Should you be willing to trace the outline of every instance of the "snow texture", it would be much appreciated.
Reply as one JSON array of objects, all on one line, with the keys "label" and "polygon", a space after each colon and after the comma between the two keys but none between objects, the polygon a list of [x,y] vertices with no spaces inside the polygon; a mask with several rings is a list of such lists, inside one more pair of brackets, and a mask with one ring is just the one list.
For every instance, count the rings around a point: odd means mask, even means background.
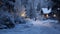
[{"label": "snow texture", "polygon": [[[44,21],[37,20],[35,21],[31,19],[26,19],[28,20],[27,24],[22,24],[16,25],[16,27],[12,29],[6,29],[0,30],[0,34],[60,34],[60,31],[56,29],[55,29],[51,26],[53,25],[47,22],[49,21],[45,21],[48,23],[42,22]],[[29,25],[28,26],[28,24],[29,24]]]}]

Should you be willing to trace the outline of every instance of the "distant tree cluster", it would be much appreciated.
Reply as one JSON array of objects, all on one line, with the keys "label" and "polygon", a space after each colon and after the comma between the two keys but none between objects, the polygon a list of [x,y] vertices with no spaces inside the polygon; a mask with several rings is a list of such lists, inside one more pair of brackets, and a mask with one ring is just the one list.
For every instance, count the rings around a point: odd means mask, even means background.
[{"label": "distant tree cluster", "polygon": [[59,21],[60,21],[60,0],[51,0],[55,3],[54,4],[52,8],[52,10],[55,10],[52,12],[56,13],[57,16],[56,16]]},{"label": "distant tree cluster", "polygon": [[[14,8],[16,4],[15,5],[16,1],[19,1],[17,0],[0,0],[0,30],[2,25],[7,26],[3,28],[11,28],[15,27],[15,24],[19,24],[23,23],[23,24],[27,22],[23,19],[25,18],[20,17],[19,15],[15,15],[20,11],[16,11],[18,10]],[[21,0],[22,2],[20,3],[25,4],[27,3],[23,3],[25,2]],[[17,4],[17,6],[18,6],[18,5]],[[25,6],[25,5],[24,4],[24,6]],[[20,6],[20,8],[21,8],[21,7]]]}]

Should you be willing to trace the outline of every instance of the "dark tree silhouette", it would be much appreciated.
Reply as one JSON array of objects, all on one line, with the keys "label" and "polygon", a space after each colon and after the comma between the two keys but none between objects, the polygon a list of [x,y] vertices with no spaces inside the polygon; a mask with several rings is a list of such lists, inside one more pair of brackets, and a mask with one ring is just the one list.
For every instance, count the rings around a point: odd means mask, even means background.
[{"label": "dark tree silhouette", "polygon": [[52,8],[53,12],[57,15],[56,17],[59,21],[60,23],[60,0],[51,0],[55,3],[54,4]]},{"label": "dark tree silhouette", "polygon": [[[0,26],[1,24],[7,26],[7,28],[11,28],[15,27],[14,23],[14,19],[13,15],[9,12],[14,12],[14,4],[15,0],[0,0]],[[2,11],[1,12],[1,10],[2,10]]]}]

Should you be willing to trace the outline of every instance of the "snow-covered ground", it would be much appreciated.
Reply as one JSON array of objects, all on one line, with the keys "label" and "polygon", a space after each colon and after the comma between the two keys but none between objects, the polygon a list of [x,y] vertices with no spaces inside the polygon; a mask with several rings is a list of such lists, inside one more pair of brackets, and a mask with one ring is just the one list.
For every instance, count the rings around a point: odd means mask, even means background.
[{"label": "snow-covered ground", "polygon": [[37,20],[35,21],[31,19],[27,19],[27,23],[26,24],[22,24],[16,25],[16,27],[12,29],[6,29],[0,30],[0,34],[60,34],[60,31],[54,28],[53,24],[48,22],[52,22],[49,20],[43,21]]}]

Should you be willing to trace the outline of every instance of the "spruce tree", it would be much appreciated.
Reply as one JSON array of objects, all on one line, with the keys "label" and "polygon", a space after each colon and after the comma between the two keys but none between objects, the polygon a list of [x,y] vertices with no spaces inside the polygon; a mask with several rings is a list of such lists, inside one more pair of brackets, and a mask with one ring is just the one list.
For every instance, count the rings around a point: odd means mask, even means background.
[{"label": "spruce tree", "polygon": [[13,28],[15,26],[14,23],[14,18],[12,14],[13,11],[14,13],[14,6],[15,0],[0,0],[0,26],[1,24],[7,26],[7,28]]}]

